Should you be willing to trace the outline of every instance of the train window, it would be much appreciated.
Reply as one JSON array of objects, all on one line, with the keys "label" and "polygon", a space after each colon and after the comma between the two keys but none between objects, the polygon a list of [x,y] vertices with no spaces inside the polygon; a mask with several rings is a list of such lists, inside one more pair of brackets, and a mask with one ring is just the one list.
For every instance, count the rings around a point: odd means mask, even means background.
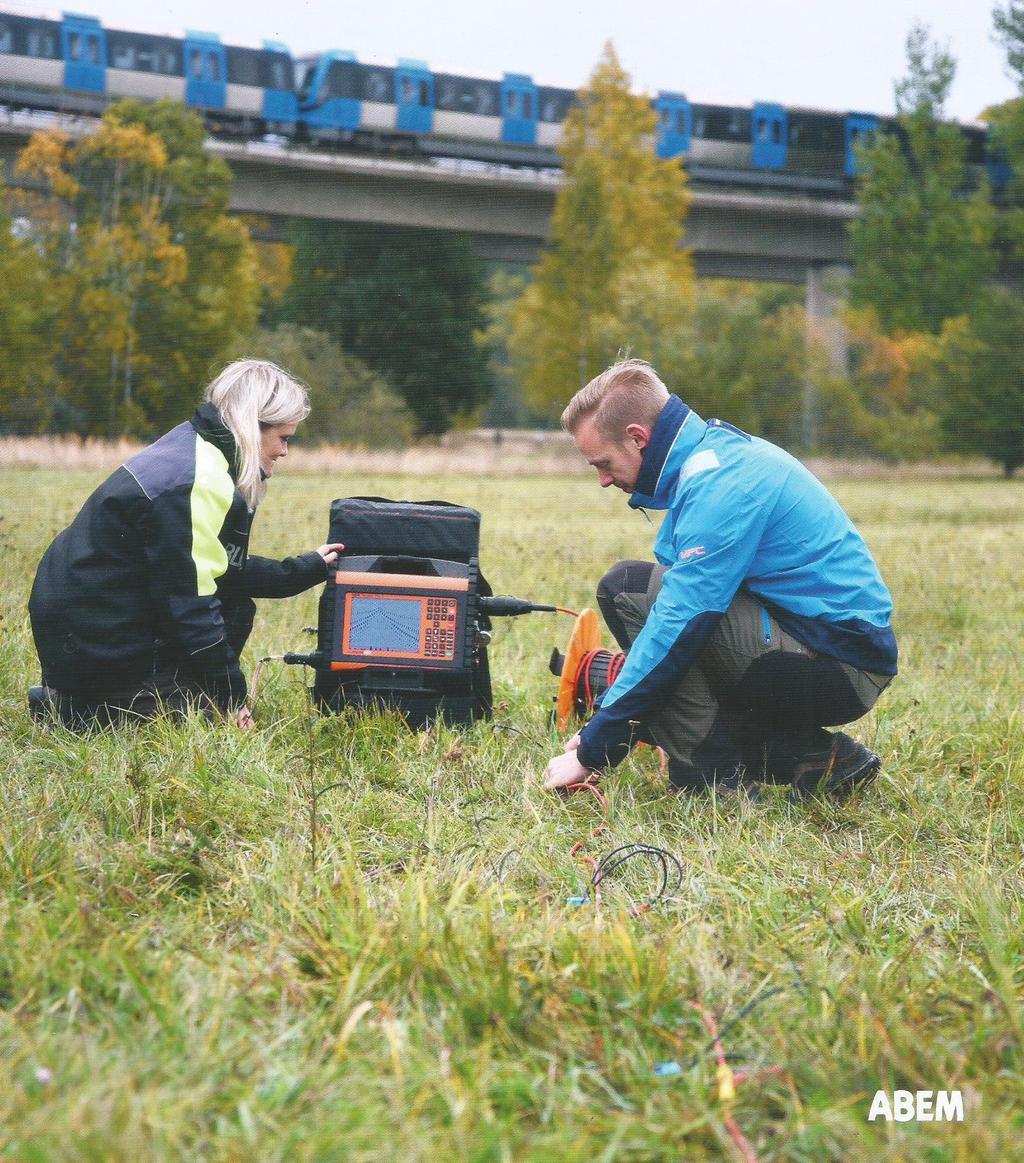
[{"label": "train window", "polygon": [[202,53],[197,49],[192,49],[190,55],[190,70],[191,76],[195,79],[202,79]]},{"label": "train window", "polygon": [[253,87],[261,87],[260,66],[262,54],[248,49],[227,48],[227,64],[228,76],[231,81],[238,84]]},{"label": "train window", "polygon": [[782,125],[780,121],[774,120],[771,124],[771,139],[773,144],[777,145],[781,144],[782,138]]},{"label": "train window", "polygon": [[800,144],[801,134],[800,126],[794,124],[790,124],[789,129],[789,144],[793,146],[797,146]]},{"label": "train window", "polygon": [[768,141],[768,123],[766,118],[761,117],[756,120],[756,140],[760,143],[764,143]]},{"label": "train window", "polygon": [[271,62],[271,87],[277,90],[285,90],[291,87],[288,81],[286,63],[279,58],[274,58]]},{"label": "train window", "polygon": [[670,126],[672,118],[672,111],[665,106],[658,110],[659,122],[662,127],[667,129]]},{"label": "train window", "polygon": [[411,78],[403,76],[400,81],[400,103],[405,104],[410,104],[413,100],[413,82]]},{"label": "train window", "polygon": [[493,103],[491,93],[487,87],[483,85],[478,85],[476,89],[476,113],[483,115],[490,115],[493,111]]},{"label": "train window", "polygon": [[537,101],[540,121],[548,123],[557,124],[563,120],[571,101],[571,94],[564,90],[549,88],[542,88],[538,90]]},{"label": "train window", "polygon": [[303,103],[309,100],[311,87],[315,74],[315,66],[312,63],[303,65],[304,71],[300,85],[297,94],[299,102]]},{"label": "train window", "polygon": [[30,29],[27,38],[27,54],[33,57],[54,59],[56,56],[54,34],[38,29]]},{"label": "train window", "polygon": [[78,33],[71,33],[68,42],[68,48],[69,58],[74,61],[80,60],[82,53],[81,38]]},{"label": "train window", "polygon": [[510,117],[519,117],[519,95],[516,91],[512,90],[507,92],[506,97],[506,115]]},{"label": "train window", "polygon": [[209,79],[213,81],[220,81],[220,61],[219,56],[212,52],[208,54],[209,72]]},{"label": "train window", "polygon": [[675,123],[675,132],[680,135],[685,135],[686,131],[686,121],[685,110],[680,108],[676,110]]},{"label": "train window", "polygon": [[419,98],[419,105],[424,108],[428,107],[430,102],[429,93],[429,85],[425,79],[421,79],[418,86]]},{"label": "train window", "polygon": [[455,109],[458,104],[457,90],[453,81],[445,81],[439,87],[437,102],[438,108],[449,110]]},{"label": "train window", "polygon": [[131,70],[135,68],[135,50],[133,46],[128,44],[115,43],[111,47],[111,57],[112,67],[118,69]]},{"label": "train window", "polygon": [[5,25],[0,25],[0,53],[11,53],[13,50],[13,34],[10,28]]},{"label": "train window", "polygon": [[528,93],[523,93],[523,117],[532,121],[533,116],[532,99],[532,94]]},{"label": "train window", "polygon": [[388,82],[385,74],[379,71],[373,71],[368,76],[366,82],[366,99],[377,102],[389,102],[390,98]]},{"label": "train window", "polygon": [[698,115],[694,121],[693,134],[698,138],[703,138],[706,136],[707,124],[705,117],[702,115]]},{"label": "train window", "polygon": [[163,72],[171,75],[180,74],[182,70],[179,61],[175,48],[165,48],[163,55]]}]

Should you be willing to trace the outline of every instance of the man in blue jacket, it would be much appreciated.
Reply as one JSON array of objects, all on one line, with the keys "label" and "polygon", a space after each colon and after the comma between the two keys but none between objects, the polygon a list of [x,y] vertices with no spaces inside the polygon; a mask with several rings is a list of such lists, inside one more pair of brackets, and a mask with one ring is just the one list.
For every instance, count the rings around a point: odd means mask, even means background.
[{"label": "man in blue jacket", "polygon": [[813,475],[785,451],[716,419],[705,421],[665,387],[650,364],[628,359],[609,368],[575,395],[561,419],[604,487],[613,485],[631,494],[629,507],[667,510],[653,549],[658,562],[620,561],[600,581],[598,603],[627,660],[590,721],[546,767],[545,787],[566,787],[621,761],[636,741],[654,742],[668,752],[671,783],[685,791],[763,782],[790,783],[800,792],[846,792],[876,776],[880,758],[846,734],[824,730],[863,717],[896,673],[897,646],[890,624],[892,600],[864,541],[837,502]]}]

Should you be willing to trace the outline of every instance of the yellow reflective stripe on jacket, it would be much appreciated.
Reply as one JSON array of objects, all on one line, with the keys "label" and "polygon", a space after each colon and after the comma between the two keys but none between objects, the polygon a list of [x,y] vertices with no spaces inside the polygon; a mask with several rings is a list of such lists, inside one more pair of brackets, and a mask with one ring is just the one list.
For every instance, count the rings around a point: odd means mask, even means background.
[{"label": "yellow reflective stripe on jacket", "polygon": [[192,556],[196,570],[198,596],[210,596],[216,592],[216,580],[226,572],[228,565],[227,552],[218,538],[234,496],[234,486],[230,476],[228,462],[221,451],[197,434],[196,443],[195,477],[190,497],[192,537]]}]

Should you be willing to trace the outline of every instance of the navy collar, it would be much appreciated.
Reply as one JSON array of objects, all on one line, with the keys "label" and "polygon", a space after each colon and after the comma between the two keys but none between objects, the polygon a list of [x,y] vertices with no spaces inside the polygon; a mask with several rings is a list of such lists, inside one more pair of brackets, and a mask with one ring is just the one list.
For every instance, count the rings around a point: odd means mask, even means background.
[{"label": "navy collar", "polygon": [[634,491],[628,503],[631,508],[644,508],[664,507],[660,502],[661,480],[666,461],[678,437],[680,431],[691,414],[691,409],[677,396],[671,395],[659,414],[652,431],[650,441],[643,451],[641,465]]},{"label": "navy collar", "polygon": [[204,402],[197,409],[191,421],[192,426],[198,434],[221,451],[227,460],[232,478],[236,481],[239,467],[237,444],[231,431],[225,424],[219,411],[212,403]]}]

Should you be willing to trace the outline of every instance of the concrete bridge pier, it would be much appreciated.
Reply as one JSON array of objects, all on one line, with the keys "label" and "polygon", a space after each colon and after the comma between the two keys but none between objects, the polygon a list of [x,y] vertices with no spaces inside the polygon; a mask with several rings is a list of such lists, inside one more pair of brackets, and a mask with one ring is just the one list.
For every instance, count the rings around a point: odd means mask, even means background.
[{"label": "concrete bridge pier", "polygon": [[[846,298],[846,285],[851,273],[850,267],[844,264],[833,263],[819,265],[809,264],[806,271],[805,294],[806,334],[808,346],[817,345],[827,352],[830,371],[844,377],[849,372],[849,337],[846,329],[837,315]],[[806,451],[814,450],[818,444],[817,391],[809,375],[804,384],[801,423],[802,443]]]}]

